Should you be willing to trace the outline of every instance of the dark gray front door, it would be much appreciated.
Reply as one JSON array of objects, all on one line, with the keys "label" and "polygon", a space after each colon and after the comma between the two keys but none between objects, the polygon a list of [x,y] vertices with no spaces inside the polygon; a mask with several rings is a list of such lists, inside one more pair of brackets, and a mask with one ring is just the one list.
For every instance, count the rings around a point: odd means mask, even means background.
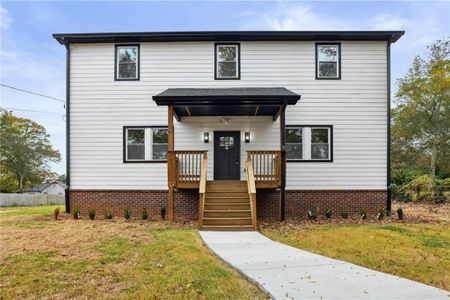
[{"label": "dark gray front door", "polygon": [[214,131],[214,180],[240,180],[240,131]]}]

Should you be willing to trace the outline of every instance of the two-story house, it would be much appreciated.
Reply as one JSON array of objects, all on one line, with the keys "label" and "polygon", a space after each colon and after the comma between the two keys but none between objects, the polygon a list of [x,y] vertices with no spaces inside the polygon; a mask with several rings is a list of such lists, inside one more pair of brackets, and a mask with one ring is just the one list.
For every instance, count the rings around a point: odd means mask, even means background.
[{"label": "two-story house", "polygon": [[110,211],[121,217],[125,208],[131,209],[133,216],[138,217],[143,209],[156,216],[164,206],[170,220],[178,218],[198,219],[201,228],[223,230],[256,229],[256,219],[281,219],[306,216],[309,209],[316,209],[320,215],[329,207],[337,216],[342,208],[354,213],[365,208],[371,213],[382,207],[390,210],[389,172],[390,118],[390,46],[405,33],[401,31],[234,31],[220,32],[162,32],[54,34],[54,38],[67,48],[67,208],[96,209],[98,213]]}]

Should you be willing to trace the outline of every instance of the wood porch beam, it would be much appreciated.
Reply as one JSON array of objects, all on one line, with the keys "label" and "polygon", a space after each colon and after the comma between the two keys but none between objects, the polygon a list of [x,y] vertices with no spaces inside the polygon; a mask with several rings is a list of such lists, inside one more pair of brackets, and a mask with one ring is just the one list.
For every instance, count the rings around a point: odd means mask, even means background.
[{"label": "wood porch beam", "polygon": [[173,123],[174,115],[174,106],[168,106],[168,156],[167,167],[168,193],[167,212],[169,221],[172,222],[174,221],[174,196],[175,174],[175,164],[174,141],[174,121]]}]

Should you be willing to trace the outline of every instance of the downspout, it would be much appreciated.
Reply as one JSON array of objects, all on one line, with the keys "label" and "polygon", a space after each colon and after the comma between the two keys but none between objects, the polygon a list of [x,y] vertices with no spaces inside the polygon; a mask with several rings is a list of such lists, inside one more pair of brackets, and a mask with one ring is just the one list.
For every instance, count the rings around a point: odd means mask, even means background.
[{"label": "downspout", "polygon": [[386,210],[388,215],[390,215],[392,209],[391,188],[391,184],[390,186],[391,178],[391,42],[387,40],[387,205]]},{"label": "downspout", "polygon": [[280,220],[283,221],[285,220],[285,216],[286,210],[285,206],[286,198],[286,148],[285,144],[286,142],[285,119],[286,103],[281,107],[280,116],[280,131],[281,165],[281,175],[280,198]]},{"label": "downspout", "polygon": [[70,202],[70,147],[70,44],[64,40],[64,44],[66,48],[66,102],[65,106],[66,110],[66,182],[65,199],[66,213],[70,213],[71,209]]}]

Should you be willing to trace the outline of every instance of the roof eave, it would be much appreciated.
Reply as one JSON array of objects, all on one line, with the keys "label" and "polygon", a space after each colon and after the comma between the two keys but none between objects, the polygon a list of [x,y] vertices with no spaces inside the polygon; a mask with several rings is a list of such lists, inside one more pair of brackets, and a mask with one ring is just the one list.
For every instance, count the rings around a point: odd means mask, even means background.
[{"label": "roof eave", "polygon": [[315,40],[320,41],[353,40],[371,40],[388,41],[392,43],[396,42],[404,33],[404,31],[197,31],[193,32],[132,32],[88,33],[56,33],[52,36],[61,44],[66,45],[72,43],[108,43],[131,42],[178,42],[201,41],[311,41]]}]

